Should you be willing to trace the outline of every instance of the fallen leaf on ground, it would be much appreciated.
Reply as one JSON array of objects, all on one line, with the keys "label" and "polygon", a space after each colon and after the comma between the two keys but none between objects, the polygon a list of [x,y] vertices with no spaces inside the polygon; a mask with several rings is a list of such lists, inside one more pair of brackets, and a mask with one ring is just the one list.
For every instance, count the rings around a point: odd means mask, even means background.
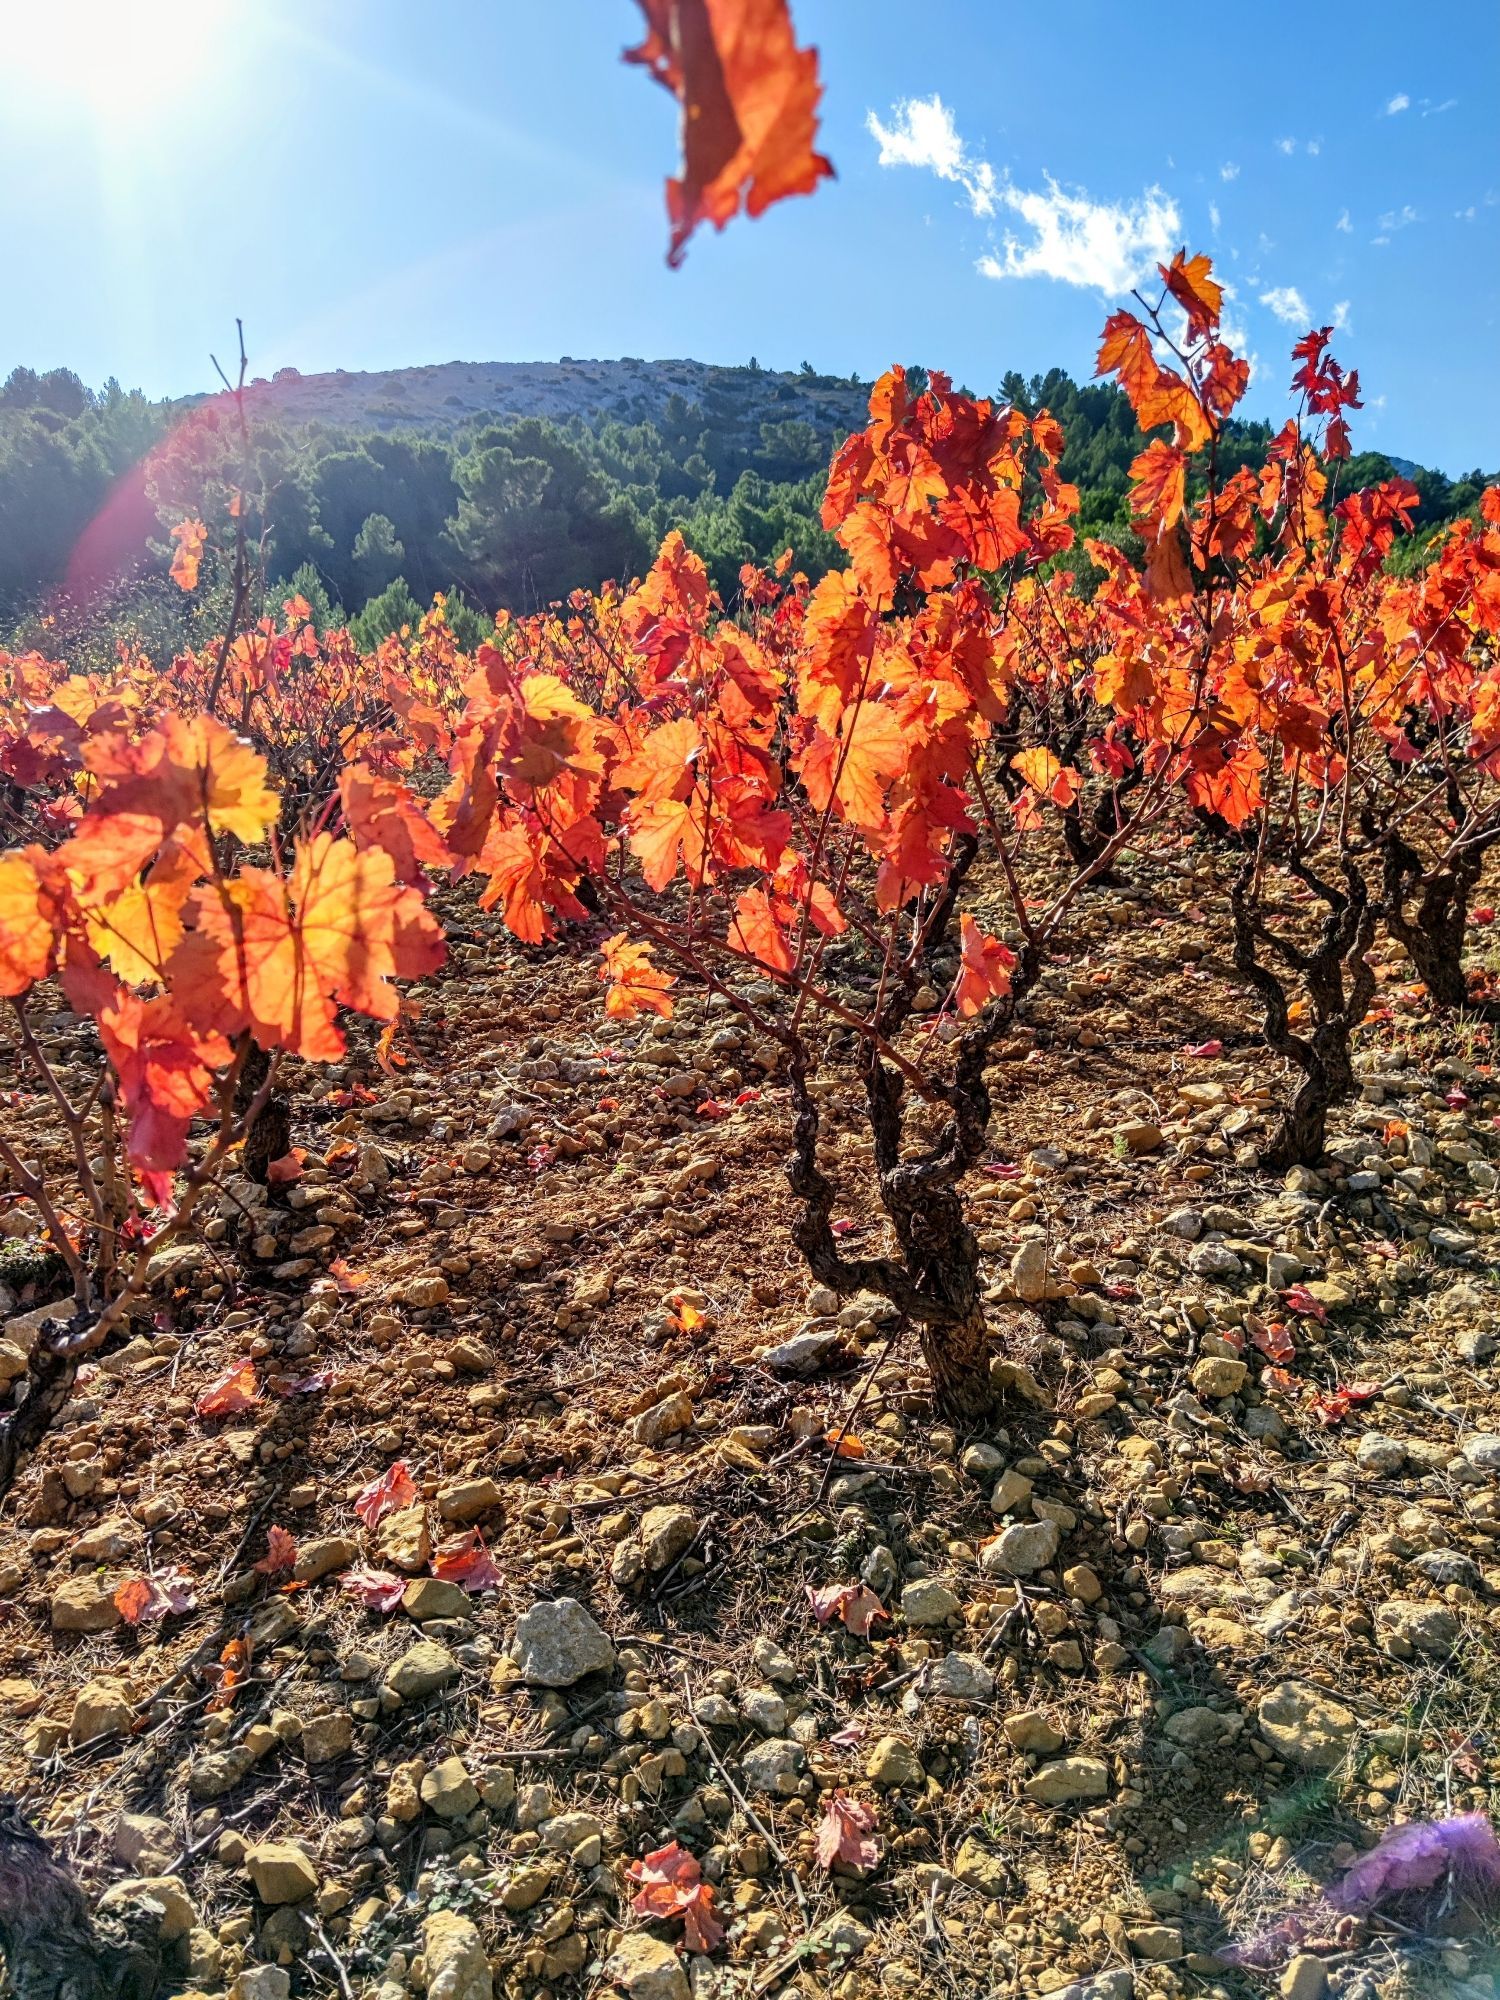
[{"label": "fallen leaf on ground", "polygon": [[380,1569],[362,1567],[348,1570],[340,1578],[340,1589],[369,1609],[387,1613],[399,1605],[409,1579]]},{"label": "fallen leaf on ground", "polygon": [[195,1608],[196,1602],[192,1579],[175,1567],[154,1577],[142,1576],[130,1579],[118,1587],[114,1594],[114,1602],[125,1622],[132,1626],[157,1622],[169,1615],[180,1615]]},{"label": "fallen leaf on ground", "polygon": [[723,1941],[725,1931],[713,1908],[713,1890],[702,1881],[699,1861],[675,1841],[630,1864],[627,1872],[631,1880],[641,1885],[631,1904],[635,1915],[652,1918],[680,1917],[684,1924],[684,1941],[690,1950],[706,1954]]},{"label": "fallen leaf on ground", "polygon": [[822,1624],[839,1615],[848,1630],[861,1637],[867,1637],[874,1620],[890,1617],[875,1592],[863,1584],[830,1585],[821,1589],[807,1587],[808,1601],[818,1622]]},{"label": "fallen leaf on ground", "polygon": [[405,1460],[398,1460],[392,1464],[384,1474],[364,1487],[354,1502],[355,1511],[368,1530],[373,1530],[387,1513],[405,1508],[417,1498],[417,1489]]},{"label": "fallen leaf on ground", "polygon": [[820,1866],[831,1870],[838,1862],[867,1872],[879,1862],[879,1844],[873,1837],[877,1824],[874,1813],[859,1801],[837,1791],[830,1796],[818,1827],[815,1853]]},{"label": "fallen leaf on ground", "polygon": [[195,1404],[196,1414],[201,1418],[223,1417],[239,1413],[258,1404],[261,1400],[254,1361],[244,1358],[232,1364],[201,1393]]},{"label": "fallen leaf on ground", "polygon": [[478,1529],[474,1528],[464,1534],[444,1540],[433,1552],[430,1565],[433,1576],[455,1584],[472,1593],[498,1587],[500,1575]]},{"label": "fallen leaf on ground", "polygon": [[294,1566],[297,1556],[297,1544],[291,1533],[278,1525],[272,1525],[267,1532],[267,1554],[252,1566],[256,1573],[273,1575],[289,1572]]}]

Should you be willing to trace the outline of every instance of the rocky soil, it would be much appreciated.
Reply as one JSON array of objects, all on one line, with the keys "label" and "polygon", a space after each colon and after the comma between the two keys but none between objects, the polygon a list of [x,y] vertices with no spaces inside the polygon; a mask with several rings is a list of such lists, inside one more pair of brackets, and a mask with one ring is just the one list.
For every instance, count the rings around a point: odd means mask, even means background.
[{"label": "rocky soil", "polygon": [[[1200,938],[1216,871],[1187,862],[1098,894],[995,1069],[994,1158],[974,1180],[1005,1398],[989,1427],[961,1433],[934,1415],[913,1339],[874,1298],[843,1305],[809,1285],[786,1235],[786,1104],[773,1059],[730,1013],[688,994],[672,1024],[607,1024],[588,951],[523,949],[459,897],[451,966],[420,993],[404,1071],[384,1076],[361,1041],[342,1070],[298,1078],[293,1118],[303,1177],[273,1191],[231,1181],[204,1241],[165,1253],[148,1315],[79,1372],[70,1401],[0,1506],[0,1769],[91,1893],[155,1907],[178,1989],[260,2000],[303,1994],[762,2000],[762,1996],[1289,1994],[1493,2000],[1493,1945],[1455,1909],[1437,1932],[1348,1920],[1265,1972],[1222,1959],[1401,1822],[1495,1806],[1500,1779],[1500,1399],[1497,1384],[1500,1087],[1482,1037],[1432,1025],[1393,971],[1361,1046],[1362,1100],[1342,1113],[1325,1167],[1270,1179],[1255,1160],[1279,1078]],[[24,1384],[47,1321],[48,1280],[18,1204],[2,1212],[0,1379]],[[634,1915],[630,1865],[673,1843],[694,1858],[727,1936],[708,1954],[685,1952],[683,1921]],[[831,1048],[827,1105],[852,1244],[880,1247],[845,1050]],[[52,1142],[7,1050],[0,1090],[35,1152]],[[91,1059],[81,1023],[55,1014],[47,1045],[82,1078]],[[832,1801],[840,1855],[818,1844]]]}]

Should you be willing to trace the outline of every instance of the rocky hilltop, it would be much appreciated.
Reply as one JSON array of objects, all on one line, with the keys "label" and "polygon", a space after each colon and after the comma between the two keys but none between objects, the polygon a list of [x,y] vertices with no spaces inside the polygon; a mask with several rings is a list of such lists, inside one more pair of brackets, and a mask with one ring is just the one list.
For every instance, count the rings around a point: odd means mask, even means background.
[{"label": "rocky hilltop", "polygon": [[451,362],[383,371],[306,374],[284,368],[270,381],[256,380],[249,391],[253,411],[296,423],[321,423],[355,429],[449,432],[482,417],[643,421],[659,421],[674,396],[711,411],[727,426],[741,420],[748,441],[758,442],[762,422],[801,421],[823,434],[843,434],[861,425],[868,412],[868,385],[812,372],[775,372],[753,367],[722,366],[686,359],[564,359],[554,362]]}]

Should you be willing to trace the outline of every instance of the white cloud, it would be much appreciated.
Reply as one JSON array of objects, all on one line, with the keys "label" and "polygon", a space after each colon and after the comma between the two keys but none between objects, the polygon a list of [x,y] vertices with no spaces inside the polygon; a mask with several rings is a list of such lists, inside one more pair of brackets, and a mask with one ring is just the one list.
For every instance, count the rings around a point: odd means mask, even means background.
[{"label": "white cloud", "polygon": [[1388,100],[1385,109],[1385,115],[1394,116],[1406,111],[1410,106],[1411,101],[1409,95],[1405,93],[1397,93]]},{"label": "white cloud", "polygon": [[1342,332],[1350,330],[1350,303],[1347,299],[1336,302],[1333,308],[1332,323],[1335,331]]},{"label": "white cloud", "polygon": [[1474,220],[1477,212],[1475,204],[1471,203],[1466,207],[1454,212],[1455,218],[1470,221]]},{"label": "white cloud", "polygon": [[906,100],[895,106],[892,125],[887,126],[872,110],[866,114],[866,128],[878,142],[880,166],[906,166],[924,168],[963,187],[973,214],[984,218],[995,213],[996,177],[988,161],[970,154],[958,134],[952,112],[936,93],[928,100]]},{"label": "white cloud", "polygon": [[1309,155],[1317,157],[1321,153],[1322,143],[1321,138],[1314,138],[1306,142],[1306,150]]},{"label": "white cloud", "polygon": [[1224,162],[1219,169],[1221,181],[1231,182],[1238,178],[1240,171],[1240,164],[1233,162]]},{"label": "white cloud", "polygon": [[977,265],[983,275],[996,279],[1040,276],[1114,295],[1128,291],[1158,262],[1168,260],[1181,242],[1181,218],[1175,203],[1158,187],[1149,187],[1137,201],[1111,204],[1091,201],[1084,190],[1068,191],[1048,176],[1045,191],[1021,189],[998,177],[986,158],[971,151],[958,131],[952,112],[935,93],[930,99],[905,100],[894,108],[889,124],[870,110],[865,125],[877,142],[881,166],[923,168],[961,187],[975,216],[991,217],[1003,206],[1032,231],[1029,241],[1006,232],[999,253],[986,254]]},{"label": "white cloud", "polygon": [[1309,307],[1300,292],[1294,287],[1274,287],[1260,295],[1260,303],[1265,306],[1280,320],[1289,325],[1306,327],[1311,318]]},{"label": "white cloud", "polygon": [[1419,212],[1410,204],[1405,204],[1401,209],[1387,211],[1379,217],[1379,227],[1382,232],[1391,233],[1412,225],[1420,220]]},{"label": "white cloud", "polygon": [[1210,201],[1208,211],[1212,229],[1216,232],[1220,229],[1221,215],[1217,203]]},{"label": "white cloud", "polygon": [[1003,256],[987,255],[978,260],[980,273],[995,280],[1039,276],[1113,295],[1124,294],[1144,278],[1155,263],[1168,261],[1181,242],[1182,223],[1176,204],[1158,186],[1147,189],[1138,201],[1112,204],[1092,202],[1083,190],[1070,194],[1048,176],[1046,192],[1019,189],[1007,183],[998,189],[998,199],[1032,229],[1032,239],[1024,243],[1008,233],[1003,240]]},{"label": "white cloud", "polygon": [[1290,156],[1296,152],[1297,142],[1294,137],[1283,137],[1277,139],[1275,143],[1277,148],[1282,154]]},{"label": "white cloud", "polygon": [[1456,107],[1459,101],[1456,97],[1451,97],[1435,105],[1425,101],[1422,107],[1421,114],[1424,118],[1431,116],[1444,114]]},{"label": "white cloud", "polygon": [[1346,207],[1341,213],[1335,225],[1336,230],[1342,233],[1351,234],[1353,226],[1348,209]]}]

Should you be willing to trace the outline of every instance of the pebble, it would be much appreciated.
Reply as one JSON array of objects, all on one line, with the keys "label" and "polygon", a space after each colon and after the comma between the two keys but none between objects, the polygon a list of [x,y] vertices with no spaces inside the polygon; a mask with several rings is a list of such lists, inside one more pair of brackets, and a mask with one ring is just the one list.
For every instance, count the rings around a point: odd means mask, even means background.
[{"label": "pebble", "polygon": [[936,1579],[920,1579],[905,1586],[901,1600],[901,1614],[909,1625],[921,1627],[936,1627],[945,1625],[949,1618],[961,1611],[961,1601],[949,1586]]},{"label": "pebble", "polygon": [[567,1597],[535,1605],[519,1619],[510,1651],[525,1679],[546,1687],[569,1687],[590,1673],[612,1671],[617,1657],[613,1643],[581,1604]]},{"label": "pebble", "polygon": [[1024,1786],[1027,1797],[1039,1803],[1052,1805],[1105,1797],[1109,1788],[1108,1768],[1100,1759],[1086,1756],[1071,1756],[1043,1764]]},{"label": "pebble", "polygon": [[691,1991],[687,1975],[675,1951],[668,1945],[646,1932],[638,1931],[627,1934],[603,1964],[604,1977],[631,2000],[690,2000]]},{"label": "pebble", "polygon": [[1223,1400],[1238,1393],[1245,1385],[1250,1371],[1243,1360],[1221,1356],[1205,1356],[1193,1365],[1190,1380],[1195,1394],[1205,1400]]},{"label": "pebble", "polygon": [[245,1858],[245,1867],[262,1902],[271,1905],[293,1904],[306,1900],[316,1892],[319,1880],[316,1867],[311,1858],[301,1846],[291,1841],[272,1840],[256,1843],[248,1848]]},{"label": "pebble", "polygon": [[1358,1724],[1353,1712],[1321,1690],[1305,1682],[1287,1680],[1266,1692],[1260,1699],[1256,1717],[1261,1734],[1281,1757],[1306,1769],[1325,1772],[1340,1763],[1352,1743]]},{"label": "pebble", "polygon": [[785,1738],[772,1738],[750,1748],[742,1757],[742,1769],[747,1786],[754,1792],[776,1796],[790,1796],[796,1793],[806,1754],[798,1742]]},{"label": "pebble", "polygon": [[1059,1527],[1053,1521],[1016,1522],[985,1544],[979,1564],[984,1574],[1023,1577],[1048,1567],[1056,1556],[1060,1543]]}]

